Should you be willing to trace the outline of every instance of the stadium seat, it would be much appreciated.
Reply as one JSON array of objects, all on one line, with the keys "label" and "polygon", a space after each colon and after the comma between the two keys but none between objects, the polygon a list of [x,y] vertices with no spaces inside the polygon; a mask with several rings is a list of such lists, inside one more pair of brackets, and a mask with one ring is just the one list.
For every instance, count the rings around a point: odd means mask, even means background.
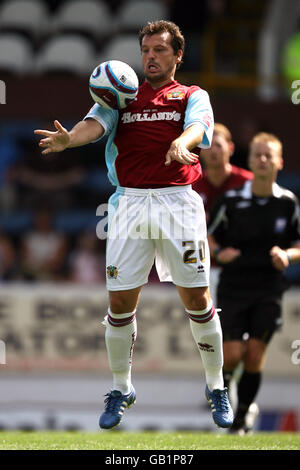
[{"label": "stadium seat", "polygon": [[105,3],[100,0],[68,0],[58,9],[51,23],[51,29],[53,33],[72,32],[82,33],[96,40],[100,38],[105,38],[113,33],[114,29],[114,19]]},{"label": "stadium seat", "polygon": [[55,229],[64,233],[69,234],[76,234],[86,230],[91,229],[95,230],[96,226],[100,219],[95,213],[94,211],[82,210],[76,210],[72,211],[59,211],[56,213],[54,221]]},{"label": "stadium seat", "polygon": [[79,35],[70,34],[51,38],[44,44],[37,55],[36,62],[36,72],[41,74],[58,73],[69,73],[77,75],[89,75],[95,66],[95,52],[94,47],[91,41]]},{"label": "stadium seat", "polygon": [[0,224],[2,231],[8,234],[15,235],[19,235],[32,227],[32,216],[31,212],[27,211],[18,211],[10,213],[0,215]]},{"label": "stadium seat", "polygon": [[7,0],[1,5],[0,12],[0,29],[2,32],[7,31],[23,33],[27,35],[32,39],[36,39],[45,29],[49,20],[49,13],[45,2],[38,0]]},{"label": "stadium seat", "polygon": [[163,19],[168,19],[169,12],[166,4],[160,1],[156,0],[129,0],[124,3],[119,10],[117,18],[118,22],[118,27],[120,32],[136,32],[140,30],[148,21],[153,21]]},{"label": "stadium seat", "polygon": [[138,74],[142,73],[141,56],[140,48],[137,36],[128,34],[120,34],[111,40],[107,45],[101,52],[101,56],[99,57],[97,62],[100,63],[107,60],[120,60],[129,64],[135,71]]},{"label": "stadium seat", "polygon": [[32,45],[30,41],[19,34],[7,32],[0,34],[0,71],[5,73],[12,74],[21,75],[26,74],[32,72],[33,62],[33,56]]}]

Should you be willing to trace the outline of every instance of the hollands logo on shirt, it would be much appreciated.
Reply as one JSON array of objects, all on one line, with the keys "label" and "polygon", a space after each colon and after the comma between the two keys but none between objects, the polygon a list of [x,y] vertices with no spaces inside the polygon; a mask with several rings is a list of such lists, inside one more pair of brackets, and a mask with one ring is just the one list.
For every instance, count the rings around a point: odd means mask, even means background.
[{"label": "hollands logo on shirt", "polygon": [[175,112],[177,111],[167,112],[153,112],[149,111],[149,112],[138,113],[124,112],[121,119],[123,124],[132,123],[132,122],[151,121],[165,121],[163,120],[172,121],[179,121],[181,118],[181,113]]}]

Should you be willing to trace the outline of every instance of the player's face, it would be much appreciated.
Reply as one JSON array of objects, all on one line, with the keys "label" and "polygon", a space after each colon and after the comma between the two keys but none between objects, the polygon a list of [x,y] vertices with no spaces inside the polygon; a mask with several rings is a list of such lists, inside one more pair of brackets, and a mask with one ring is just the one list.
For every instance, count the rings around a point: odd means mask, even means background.
[{"label": "player's face", "polygon": [[162,86],[174,78],[177,63],[181,62],[182,52],[180,50],[176,56],[171,43],[171,36],[169,32],[164,32],[159,34],[147,35],[143,37],[141,49],[143,70],[146,80],[155,88]]},{"label": "player's face", "polygon": [[203,150],[201,154],[205,164],[208,167],[215,167],[215,168],[226,165],[229,161],[234,149],[234,146],[232,142],[228,142],[222,134],[214,133],[212,140],[211,146],[208,150]]},{"label": "player's face", "polygon": [[255,176],[274,180],[276,177],[278,171],[282,169],[283,165],[283,160],[279,152],[279,149],[277,144],[273,142],[257,142],[252,145],[249,156],[249,168],[253,172]]}]

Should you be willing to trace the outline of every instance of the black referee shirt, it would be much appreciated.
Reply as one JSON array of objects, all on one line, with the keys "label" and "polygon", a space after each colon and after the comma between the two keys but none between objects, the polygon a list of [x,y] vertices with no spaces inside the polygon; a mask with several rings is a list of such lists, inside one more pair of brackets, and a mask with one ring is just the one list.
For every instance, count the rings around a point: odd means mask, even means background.
[{"label": "black referee shirt", "polygon": [[222,265],[219,286],[219,294],[238,296],[253,289],[253,295],[269,292],[278,296],[288,287],[283,273],[275,269],[271,263],[270,250],[275,244],[283,249],[291,247],[294,242],[300,241],[300,225],[299,206],[296,196],[291,192],[281,187],[277,183],[273,183],[273,195],[269,197],[258,197],[252,194],[252,182],[248,181],[239,188],[227,191],[212,209],[209,220],[208,233],[212,234],[221,247],[232,247],[240,249],[242,254],[231,263]]}]

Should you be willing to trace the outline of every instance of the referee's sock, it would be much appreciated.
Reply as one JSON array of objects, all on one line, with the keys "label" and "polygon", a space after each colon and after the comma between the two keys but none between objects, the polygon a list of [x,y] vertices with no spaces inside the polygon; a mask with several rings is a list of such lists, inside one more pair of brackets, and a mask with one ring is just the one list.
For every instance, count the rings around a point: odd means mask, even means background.
[{"label": "referee's sock", "polygon": [[212,301],[205,310],[197,311],[185,310],[189,313],[191,331],[200,353],[205,372],[207,386],[212,391],[216,389],[223,389],[224,385],[222,371],[223,363],[222,332],[219,317],[215,310]]},{"label": "referee's sock", "polygon": [[236,415],[236,419],[244,419],[249,407],[254,401],[259,389],[261,383],[262,373],[260,372],[251,373],[244,370],[240,380],[238,384],[238,405]]}]

